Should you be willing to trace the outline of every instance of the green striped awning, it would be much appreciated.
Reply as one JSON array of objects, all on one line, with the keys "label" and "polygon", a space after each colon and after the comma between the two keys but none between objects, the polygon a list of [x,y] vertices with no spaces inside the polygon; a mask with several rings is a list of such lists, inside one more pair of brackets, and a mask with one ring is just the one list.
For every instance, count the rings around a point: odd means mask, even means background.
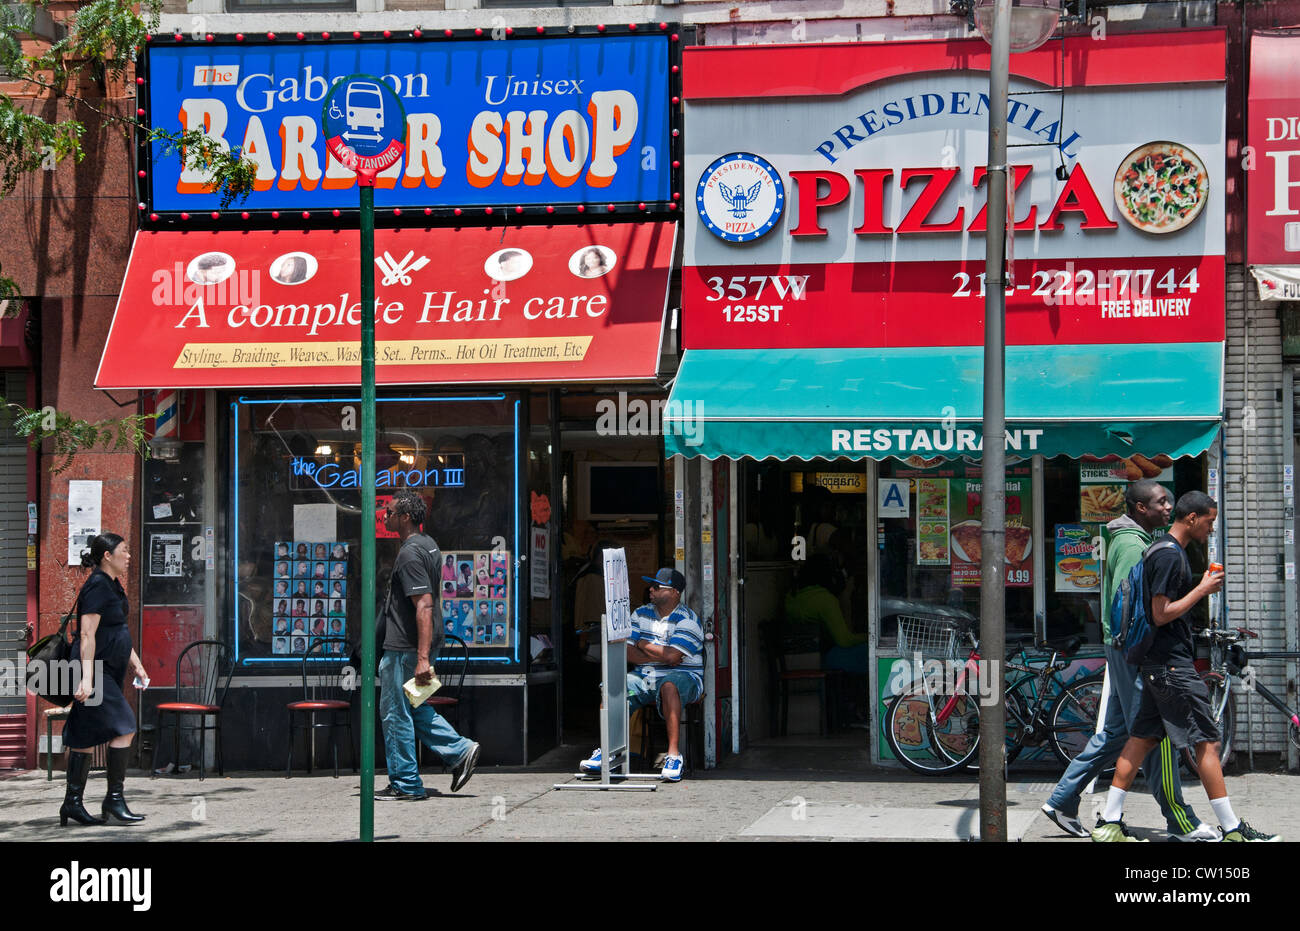
[{"label": "green striped awning", "polygon": [[[981,449],[983,347],[928,347],[879,349],[686,350],[662,420],[667,455],[796,459],[980,456]],[[1006,347],[1006,449],[1009,455],[1167,455],[1177,457],[1204,452],[1218,432],[1222,409],[1223,343],[1041,346]]]}]

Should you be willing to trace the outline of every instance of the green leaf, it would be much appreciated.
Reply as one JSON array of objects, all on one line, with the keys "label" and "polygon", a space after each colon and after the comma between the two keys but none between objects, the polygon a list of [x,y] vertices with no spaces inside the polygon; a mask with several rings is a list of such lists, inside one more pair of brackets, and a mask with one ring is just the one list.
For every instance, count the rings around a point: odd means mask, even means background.
[{"label": "green leaf", "polygon": [[58,474],[69,468],[80,451],[100,447],[107,450],[134,452],[147,460],[150,455],[150,448],[145,433],[145,423],[159,416],[155,413],[131,415],[118,419],[106,419],[93,422],[76,419],[64,411],[54,411],[54,425],[48,429],[44,426],[48,411],[44,409],[34,409],[9,402],[0,396],[0,409],[7,409],[13,418],[14,430],[17,435],[27,438],[34,449],[47,439],[54,443],[53,463],[50,468],[51,473]]}]

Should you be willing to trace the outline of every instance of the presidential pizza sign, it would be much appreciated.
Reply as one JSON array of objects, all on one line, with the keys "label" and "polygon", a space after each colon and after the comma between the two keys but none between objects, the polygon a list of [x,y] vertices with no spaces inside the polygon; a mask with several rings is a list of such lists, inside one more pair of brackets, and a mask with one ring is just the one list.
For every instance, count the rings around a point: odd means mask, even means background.
[{"label": "presidential pizza sign", "polygon": [[[802,47],[699,47],[686,50],[686,182],[698,187],[685,233],[683,345],[693,348],[976,346],[983,343],[984,237],[993,219],[987,212],[988,49],[977,41]],[[1007,338],[1010,345],[1215,342],[1224,335],[1224,68],[1221,30],[1070,39],[1013,58],[1008,127],[1012,279],[1007,291]]]}]

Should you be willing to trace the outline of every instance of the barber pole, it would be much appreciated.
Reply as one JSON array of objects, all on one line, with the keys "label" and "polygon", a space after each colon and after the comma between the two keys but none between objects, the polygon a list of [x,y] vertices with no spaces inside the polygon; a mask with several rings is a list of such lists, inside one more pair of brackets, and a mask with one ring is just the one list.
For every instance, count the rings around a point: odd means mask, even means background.
[{"label": "barber pole", "polygon": [[153,432],[154,438],[176,438],[177,431],[179,390],[175,389],[168,389],[155,392],[155,409],[156,417],[153,422]]}]

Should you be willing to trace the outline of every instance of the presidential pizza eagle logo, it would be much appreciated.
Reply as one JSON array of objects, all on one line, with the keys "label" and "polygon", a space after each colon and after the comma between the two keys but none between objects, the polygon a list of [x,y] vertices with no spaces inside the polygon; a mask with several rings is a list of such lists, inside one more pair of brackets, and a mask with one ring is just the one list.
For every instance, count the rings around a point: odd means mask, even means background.
[{"label": "presidential pizza eagle logo", "polygon": [[751,153],[738,152],[722,156],[711,163],[702,173],[697,188],[696,206],[700,219],[712,234],[727,242],[746,242],[760,238],[773,228],[783,212],[785,199],[784,185],[780,175],[768,161]]}]

